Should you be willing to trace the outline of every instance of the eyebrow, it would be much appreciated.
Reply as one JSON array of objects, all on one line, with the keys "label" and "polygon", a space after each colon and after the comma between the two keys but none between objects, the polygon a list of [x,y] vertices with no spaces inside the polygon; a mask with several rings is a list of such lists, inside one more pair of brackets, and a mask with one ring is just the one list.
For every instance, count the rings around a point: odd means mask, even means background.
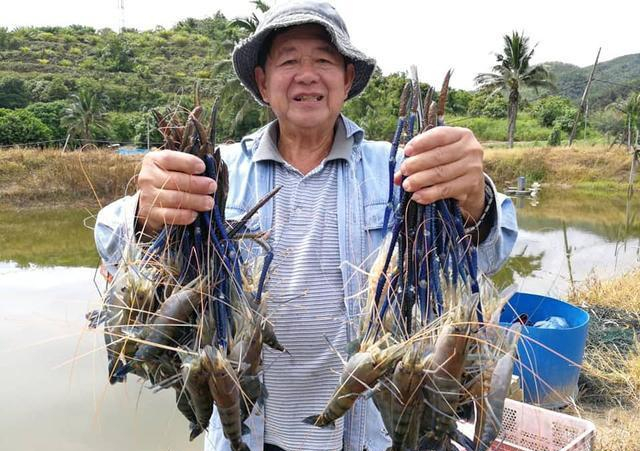
[{"label": "eyebrow", "polygon": [[[333,46],[329,44],[325,44],[318,47],[313,50],[315,51],[319,51],[327,53],[334,55],[339,54],[338,50],[333,47]],[[280,48],[278,52],[273,54],[275,56],[279,56],[283,54],[291,53],[296,51],[296,48],[293,46],[284,47]]]}]

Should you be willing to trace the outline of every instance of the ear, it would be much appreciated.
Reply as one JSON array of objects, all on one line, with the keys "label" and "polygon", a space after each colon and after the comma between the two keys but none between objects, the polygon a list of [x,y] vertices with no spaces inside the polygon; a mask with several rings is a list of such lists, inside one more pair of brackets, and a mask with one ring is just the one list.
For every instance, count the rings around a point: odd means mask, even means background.
[{"label": "ear", "polygon": [[353,82],[355,78],[355,68],[353,64],[349,63],[346,67],[345,76],[345,100],[348,96],[349,92],[351,89]]},{"label": "ear", "polygon": [[268,92],[266,85],[266,75],[264,70],[261,66],[256,66],[254,70],[254,75],[258,89],[262,98],[265,103],[269,103]]}]

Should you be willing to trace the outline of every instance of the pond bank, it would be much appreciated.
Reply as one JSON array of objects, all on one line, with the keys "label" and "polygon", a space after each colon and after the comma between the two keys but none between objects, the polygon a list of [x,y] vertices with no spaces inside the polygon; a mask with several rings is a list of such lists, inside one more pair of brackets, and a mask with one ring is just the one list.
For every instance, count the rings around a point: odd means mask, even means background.
[{"label": "pond bank", "polygon": [[620,277],[605,281],[593,278],[572,293],[569,298],[574,303],[588,310],[591,316],[588,339],[580,382],[581,393],[577,403],[584,416],[596,424],[596,451],[640,451],[638,436],[640,430],[634,416],[640,406],[640,344],[636,336],[640,331],[640,269],[638,268]]},{"label": "pond bank", "polygon": [[[81,152],[62,152],[58,150],[13,149],[0,151],[0,205],[18,208],[52,206],[94,207],[105,204],[135,189],[133,181],[141,160],[141,156],[120,156],[109,150],[93,150]],[[545,187],[574,188],[594,193],[603,192],[626,192],[631,156],[621,147],[593,146],[595,147],[552,148],[486,149],[485,154],[486,172],[494,179],[500,190],[508,184],[514,184],[518,176],[526,176],[528,184],[535,181],[541,182]],[[640,181],[636,181],[636,187],[640,190]]]}]

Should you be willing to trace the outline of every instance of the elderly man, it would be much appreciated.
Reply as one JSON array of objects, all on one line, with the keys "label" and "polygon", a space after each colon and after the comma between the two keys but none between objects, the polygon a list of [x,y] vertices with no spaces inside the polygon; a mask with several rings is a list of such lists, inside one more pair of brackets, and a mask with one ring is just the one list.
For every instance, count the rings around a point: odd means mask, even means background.
[{"label": "elderly man", "polygon": [[[252,36],[238,44],[233,54],[234,67],[240,80],[260,103],[269,105],[278,119],[222,152],[229,169],[230,186],[226,210],[227,218],[239,217],[275,186],[283,187],[275,198],[261,210],[251,230],[270,230],[275,257],[268,285],[268,312],[280,341],[291,352],[289,356],[267,349],[263,350],[264,380],[269,395],[261,412],[256,410],[247,423],[252,432],[243,438],[252,450],[384,450],[390,445],[379,415],[370,401],[358,401],[352,410],[330,430],[304,424],[301,419],[322,411],[337,385],[347,342],[355,338],[360,305],[357,298],[365,283],[358,268],[368,269],[371,256],[381,243],[384,211],[387,200],[389,143],[367,141],[361,128],[340,114],[344,102],[363,91],[374,69],[374,61],[352,46],[344,23],[333,7],[325,3],[299,1],[281,4],[271,9]],[[412,139],[404,149],[405,158],[396,175],[396,184],[404,176],[403,188],[413,193],[413,199],[423,205],[444,198],[456,198],[471,231],[479,240],[479,263],[484,272],[495,271],[510,252],[517,233],[514,209],[507,198],[497,193],[483,172],[482,149],[470,130],[440,126]],[[205,166],[196,156],[166,150],[146,155],[138,179],[138,194],[110,205],[100,213],[96,231],[97,247],[107,264],[116,265],[124,241],[137,229],[152,235],[166,224],[190,224],[198,212],[212,209],[215,182],[201,175]],[[215,412],[205,441],[207,450],[230,449]]]}]

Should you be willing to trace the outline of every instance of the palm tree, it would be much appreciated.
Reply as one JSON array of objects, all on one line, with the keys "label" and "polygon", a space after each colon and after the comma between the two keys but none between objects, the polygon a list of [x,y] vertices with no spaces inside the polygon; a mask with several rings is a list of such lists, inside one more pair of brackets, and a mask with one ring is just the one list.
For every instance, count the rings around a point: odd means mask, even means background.
[{"label": "palm tree", "polygon": [[265,2],[261,0],[255,0],[251,1],[255,6],[256,11],[255,11],[248,17],[237,18],[232,21],[232,25],[238,26],[243,29],[251,33],[255,32],[260,21],[256,13],[258,11],[263,14],[269,10],[270,6]]},{"label": "palm tree", "polygon": [[78,94],[71,95],[71,103],[69,107],[65,109],[61,122],[64,127],[67,127],[69,134],[74,137],[79,137],[86,143],[91,142],[93,137],[93,133],[96,128],[105,128],[107,121],[105,113],[106,98],[104,95],[83,88]]},{"label": "palm tree", "polygon": [[535,47],[529,47],[529,39],[523,33],[514,32],[510,35],[504,35],[504,48],[502,54],[496,54],[497,64],[492,69],[493,73],[481,73],[475,77],[476,84],[481,88],[491,90],[493,95],[499,92],[508,92],[508,134],[509,148],[513,147],[517,115],[521,89],[527,86],[536,89],[543,87],[555,88],[549,72],[541,65],[530,66],[530,61],[534,53]]},{"label": "palm tree", "polygon": [[[220,84],[219,94],[226,111],[236,111],[231,123],[231,131],[234,136],[242,136],[247,130],[242,130],[242,123],[247,116],[257,111],[260,124],[274,119],[270,108],[263,108],[256,104],[249,92],[244,89],[239,80],[234,74],[232,61],[230,56],[235,42],[226,41],[217,43],[216,53],[229,55],[229,57],[220,59],[213,65],[212,72],[213,76]],[[231,22],[230,26],[241,28],[250,34],[255,32],[260,21],[258,15],[262,15],[271,8],[267,3],[261,0],[254,0],[255,10],[249,17],[237,18]]]}]

